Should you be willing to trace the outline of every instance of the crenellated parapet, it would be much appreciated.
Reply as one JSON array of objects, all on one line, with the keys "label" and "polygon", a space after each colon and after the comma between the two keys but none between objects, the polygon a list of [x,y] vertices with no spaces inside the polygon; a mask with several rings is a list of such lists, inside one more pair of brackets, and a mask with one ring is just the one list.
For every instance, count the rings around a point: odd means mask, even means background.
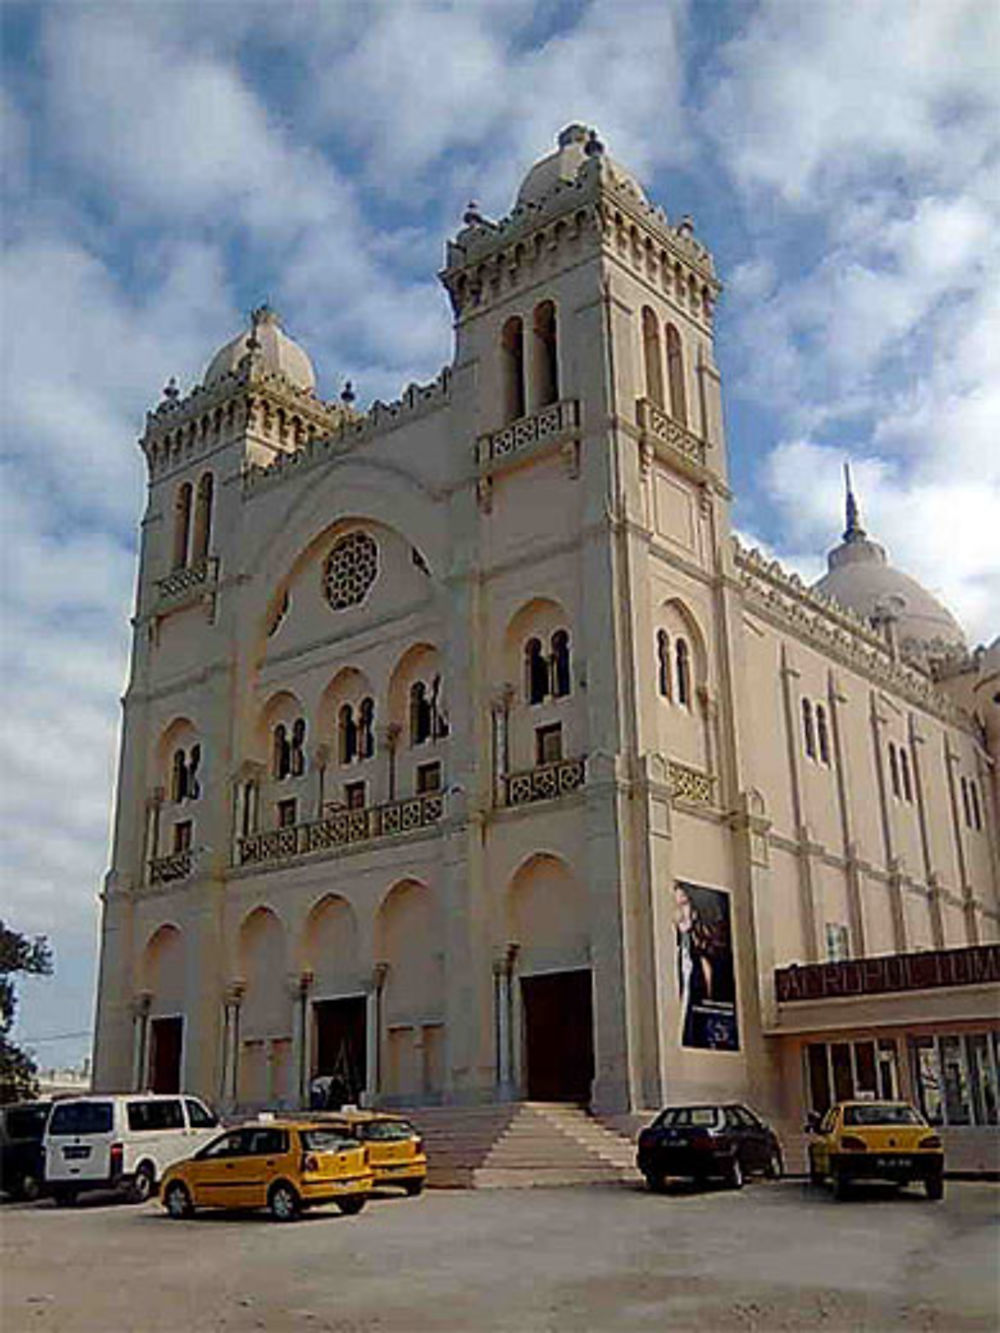
[{"label": "crenellated parapet", "polygon": [[782,629],[816,646],[820,651],[943,720],[969,730],[971,719],[944,695],[931,678],[895,655],[892,647],[878,630],[852,611],[810,589],[798,576],[785,570],[777,560],[770,560],[757,549],[748,549],[733,538],[734,561],[745,600],[751,608]]},{"label": "crenellated parapet", "polygon": [[447,246],[446,265],[440,276],[460,321],[529,286],[576,255],[601,252],[623,264],[706,329],[711,328],[715,303],[721,290],[710,253],[695,237],[690,217],[672,225],[663,209],[649,202],[633,178],[607,157],[598,143],[571,180],[558,179],[537,199],[521,199],[509,215],[500,221],[489,221],[472,208],[465,216],[465,226]]},{"label": "crenellated parapet", "polygon": [[253,495],[352,451],[397,428],[440,410],[450,402],[451,370],[445,366],[434,381],[425,385],[410,384],[399,399],[387,404],[377,399],[365,414],[353,413],[342,415],[330,433],[312,435],[297,447],[276,454],[272,462],[265,466],[250,465],[243,474],[243,492],[245,496]]}]

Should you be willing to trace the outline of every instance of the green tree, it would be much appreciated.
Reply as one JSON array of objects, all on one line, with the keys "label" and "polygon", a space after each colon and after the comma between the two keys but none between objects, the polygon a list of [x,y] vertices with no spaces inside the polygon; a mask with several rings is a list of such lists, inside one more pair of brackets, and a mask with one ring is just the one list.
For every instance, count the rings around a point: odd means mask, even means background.
[{"label": "green tree", "polygon": [[17,1008],[16,978],[18,974],[51,975],[53,969],[51,948],[46,937],[38,936],[30,939],[9,927],[0,919],[0,1102],[18,1101],[37,1095],[36,1065],[33,1057],[9,1039]]}]

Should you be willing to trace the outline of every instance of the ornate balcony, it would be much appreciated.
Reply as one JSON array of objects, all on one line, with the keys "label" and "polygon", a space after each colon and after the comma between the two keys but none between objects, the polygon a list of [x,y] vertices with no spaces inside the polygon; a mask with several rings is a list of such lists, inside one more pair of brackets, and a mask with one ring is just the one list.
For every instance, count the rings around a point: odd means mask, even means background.
[{"label": "ornate balcony", "polygon": [[477,460],[481,469],[488,471],[516,455],[530,451],[549,442],[561,442],[576,433],[579,422],[579,408],[577,399],[567,399],[552,404],[531,415],[518,419],[500,430],[479,437],[477,444]]},{"label": "ornate balcony", "polygon": [[586,778],[586,759],[578,758],[542,765],[533,769],[507,775],[504,780],[504,803],[508,806],[517,806],[540,801],[554,799],[578,790],[584,786]]},{"label": "ornate balcony", "polygon": [[238,840],[236,861],[239,866],[265,865],[312,854],[330,854],[380,838],[406,833],[437,824],[444,814],[444,798],[442,793],[436,792],[362,809],[335,809],[316,820],[254,834]]},{"label": "ornate balcony", "polygon": [[710,806],[714,805],[714,796],[715,776],[673,760],[668,764],[669,781],[674,799],[678,799],[690,803]]},{"label": "ornate balcony", "polygon": [[156,583],[159,603],[178,604],[193,595],[198,596],[204,591],[211,590],[217,582],[218,570],[218,557],[206,557],[192,565],[176,569]]},{"label": "ornate balcony", "polygon": [[189,849],[150,860],[148,868],[148,877],[150,886],[156,886],[189,878],[194,868],[194,852]]},{"label": "ornate balcony", "polygon": [[674,453],[702,466],[706,463],[706,443],[670,417],[648,397],[637,400],[637,412],[643,450],[654,450],[658,446],[665,447]]}]

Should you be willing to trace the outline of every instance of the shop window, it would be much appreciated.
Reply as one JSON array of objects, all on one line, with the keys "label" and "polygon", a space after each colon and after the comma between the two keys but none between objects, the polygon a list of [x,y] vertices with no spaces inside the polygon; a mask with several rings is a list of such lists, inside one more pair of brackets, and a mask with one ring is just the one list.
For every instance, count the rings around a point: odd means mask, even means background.
[{"label": "shop window", "polygon": [[960,1037],[953,1035],[939,1037],[939,1047],[946,1120],[949,1125],[967,1125],[971,1123],[971,1101],[968,1074]]},{"label": "shop window", "polygon": [[816,746],[812,704],[810,700],[804,698],[801,703],[803,727],[804,743],[806,755],[814,760],[816,756]]},{"label": "shop window", "polygon": [[350,810],[357,810],[365,808],[366,802],[366,784],[363,780],[344,784],[345,806]]},{"label": "shop window", "polygon": [[418,766],[416,772],[416,790],[418,794],[424,794],[441,791],[442,781],[442,770],[440,762],[425,763]]},{"label": "shop window", "polygon": [[809,1044],[807,1048],[807,1062],[811,1108],[821,1115],[825,1113],[832,1104],[827,1048],[825,1044]]},{"label": "shop window", "polygon": [[562,728],[560,723],[536,728],[536,765],[541,766],[559,762],[563,759],[562,748]]},{"label": "shop window", "polygon": [[278,801],[276,809],[277,817],[277,827],[282,828],[293,827],[297,821],[297,802],[295,798],[289,798]]},{"label": "shop window", "polygon": [[[997,1061],[991,1058],[990,1039],[987,1034],[974,1034],[966,1038],[971,1085],[976,1122],[981,1125],[998,1125]],[[998,1035],[994,1034],[994,1043]]]},{"label": "shop window", "polygon": [[806,1049],[806,1060],[810,1106],[821,1115],[836,1101],[878,1096],[890,1100],[897,1099],[899,1094],[897,1050],[894,1039],[881,1039],[823,1043],[810,1043]]},{"label": "shop window", "polygon": [[669,701],[671,697],[670,646],[669,635],[662,629],[657,632],[657,677],[659,694]]},{"label": "shop window", "polygon": [[173,853],[177,854],[189,851],[192,845],[193,825],[191,820],[186,820],[173,823]]},{"label": "shop window", "polygon": [[911,1065],[919,1105],[930,1124],[960,1127],[997,1125],[998,1121],[998,1058],[1000,1054],[1000,1034],[994,1032],[915,1037],[910,1040]]}]

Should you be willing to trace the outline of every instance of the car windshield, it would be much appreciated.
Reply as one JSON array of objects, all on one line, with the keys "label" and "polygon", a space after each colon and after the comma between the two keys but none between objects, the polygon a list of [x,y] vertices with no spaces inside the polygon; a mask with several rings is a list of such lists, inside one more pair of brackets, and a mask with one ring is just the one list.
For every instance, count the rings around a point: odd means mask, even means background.
[{"label": "car windshield", "polygon": [[86,1101],[58,1104],[53,1111],[49,1125],[49,1133],[53,1135],[80,1135],[110,1133],[113,1125],[113,1106],[111,1102],[103,1101]]},{"label": "car windshield", "polygon": [[859,1127],[866,1126],[883,1126],[920,1125],[924,1123],[914,1109],[908,1105],[888,1104],[863,1104],[844,1107],[843,1120],[844,1125]]},{"label": "car windshield", "polygon": [[673,1128],[686,1127],[713,1128],[718,1125],[720,1118],[720,1109],[715,1107],[677,1107],[668,1108],[661,1113],[658,1122],[660,1126]]},{"label": "car windshield", "polygon": [[307,1129],[301,1131],[302,1146],[306,1150],[316,1152],[335,1152],[352,1149],[358,1149],[359,1145],[354,1140],[347,1138],[339,1131],[330,1129]]},{"label": "car windshield", "polygon": [[366,1125],[363,1130],[365,1140],[378,1142],[407,1140],[417,1136],[417,1131],[407,1121],[373,1121]]}]

